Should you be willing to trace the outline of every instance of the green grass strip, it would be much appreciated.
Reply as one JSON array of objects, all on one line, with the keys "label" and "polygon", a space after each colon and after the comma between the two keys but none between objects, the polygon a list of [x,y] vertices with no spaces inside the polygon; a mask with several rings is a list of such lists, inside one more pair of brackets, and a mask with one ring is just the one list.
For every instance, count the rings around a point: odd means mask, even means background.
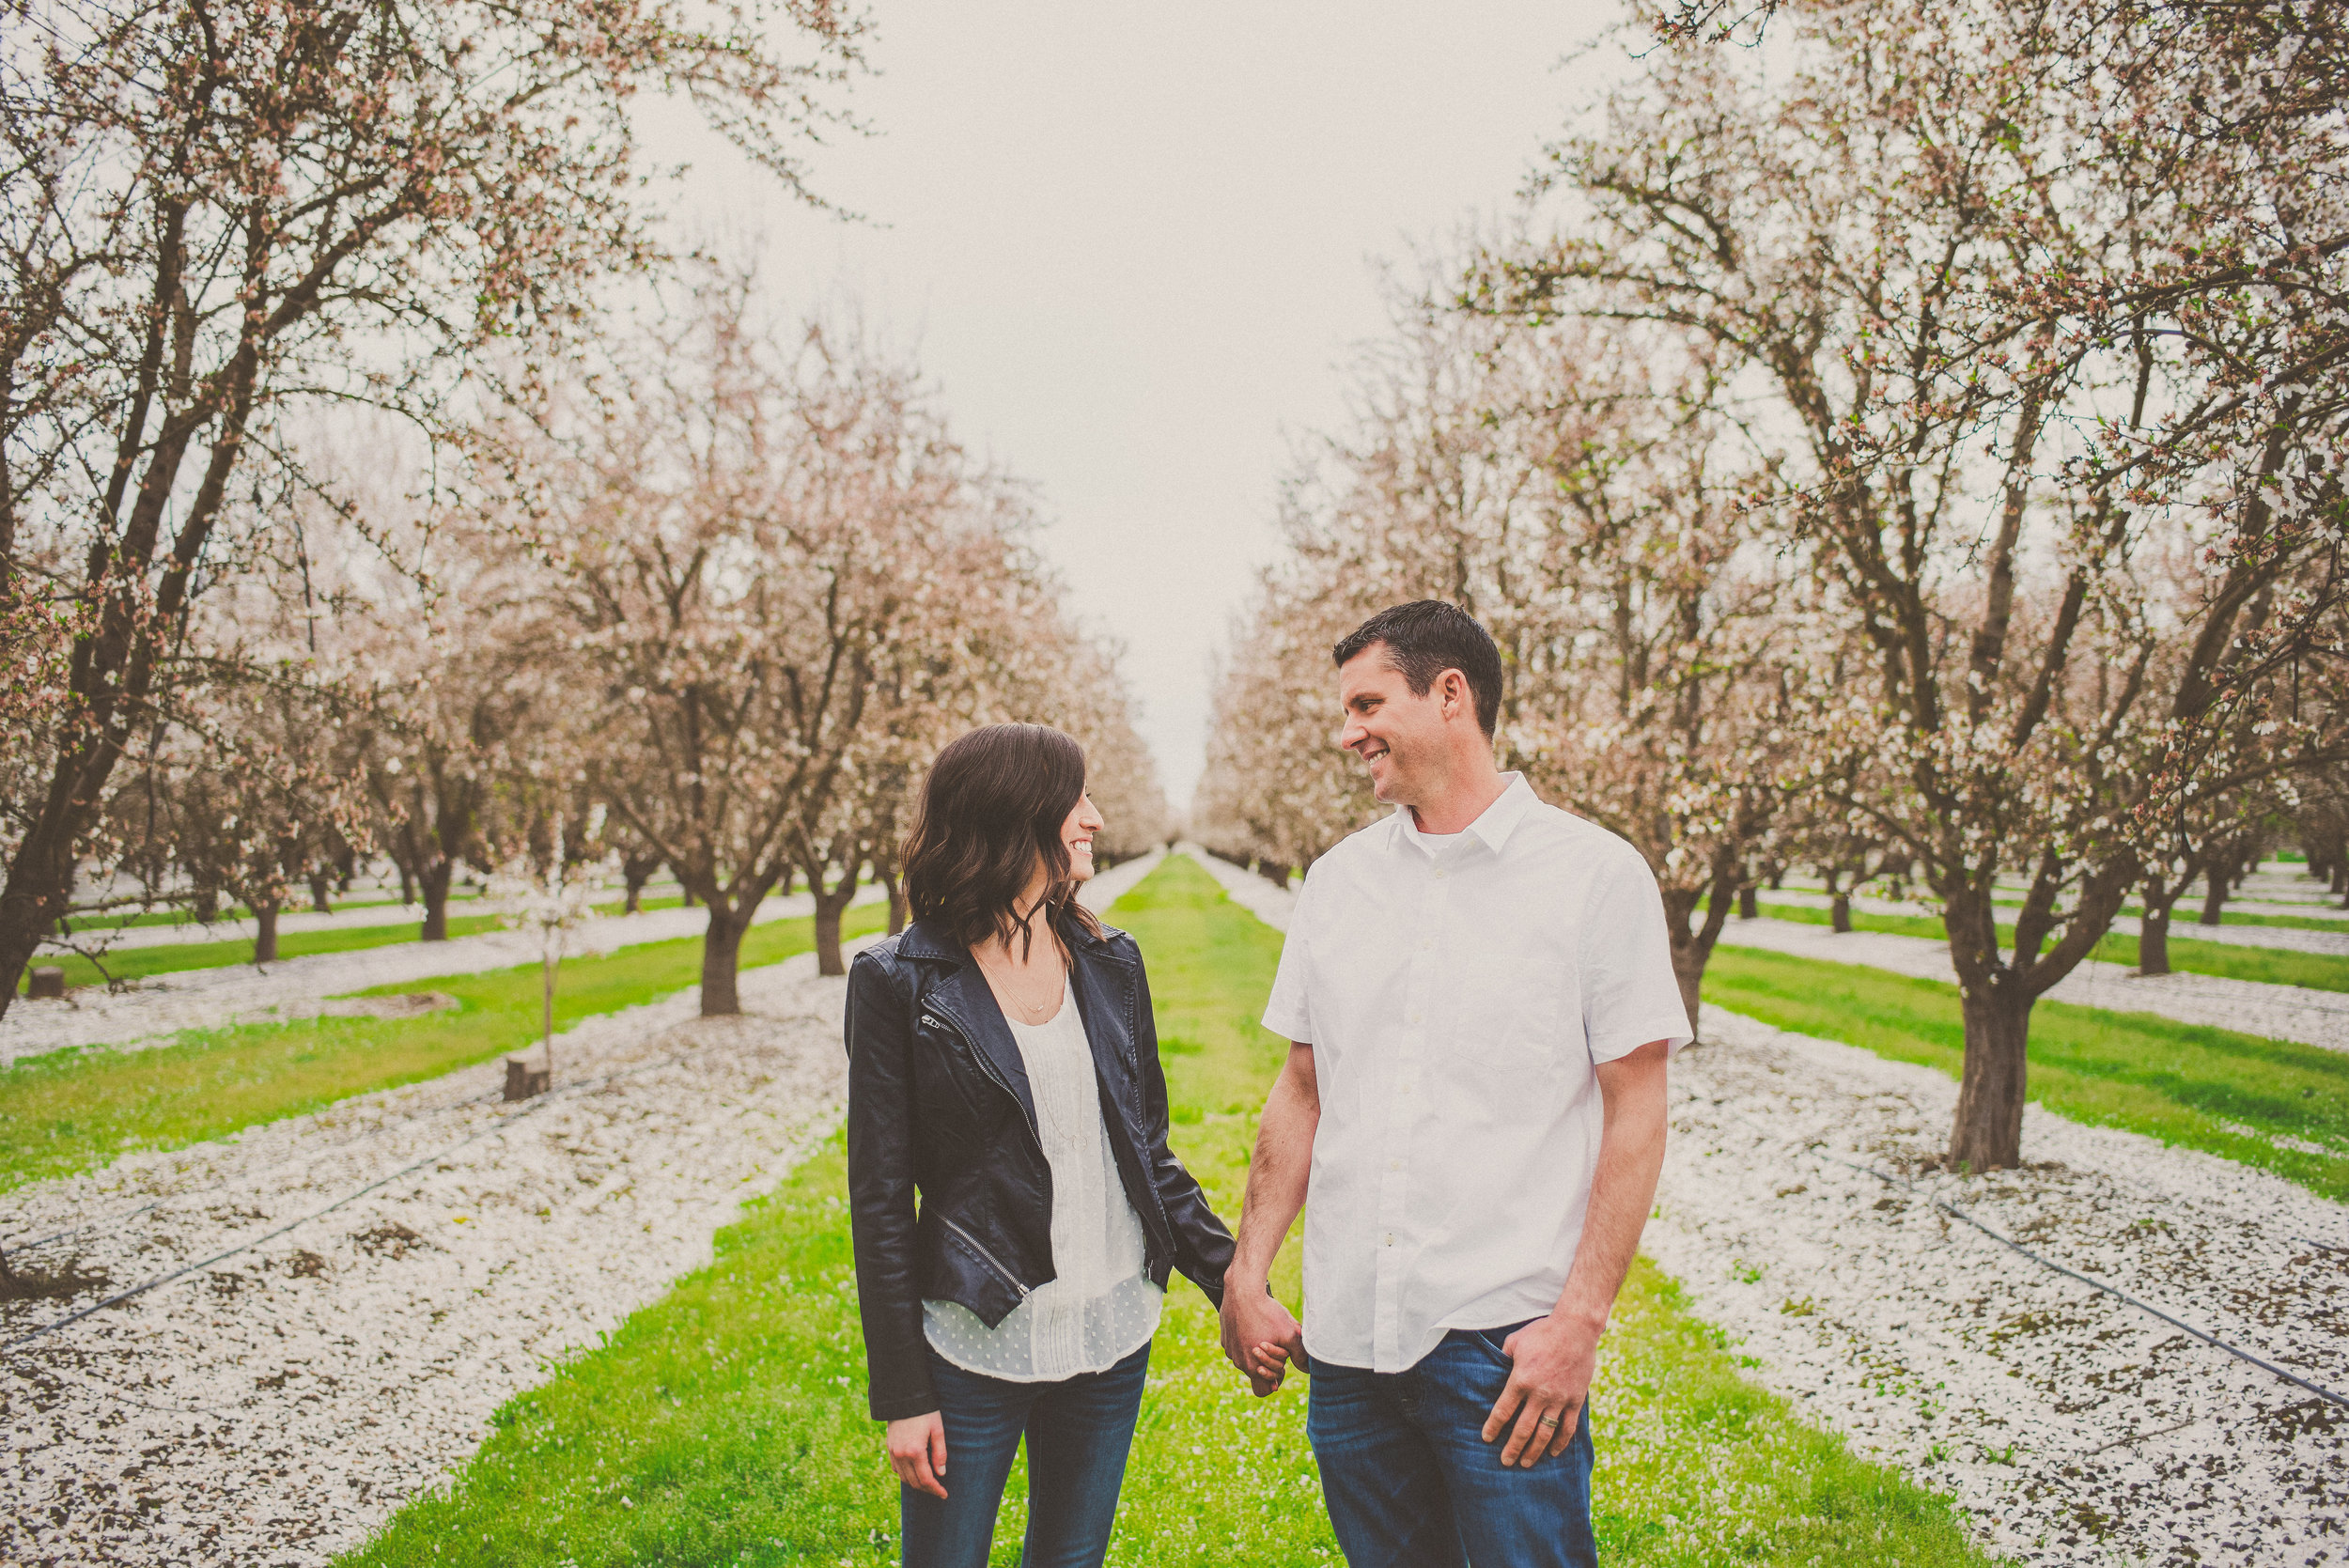
[{"label": "green grass strip", "polygon": [[[64,968],[68,987],[104,984],[107,980],[134,981],[162,974],[251,964],[254,946],[251,937],[239,937],[213,941],[158,944],[117,950],[97,962],[80,954],[43,955],[35,961]],[[342,953],[419,941],[421,922],[400,922],[282,934],[279,942],[279,960],[322,954]],[[495,914],[451,918],[447,934],[453,939],[499,929],[503,922]],[[29,983],[29,977],[20,983],[20,994]]]},{"label": "green grass strip", "polygon": [[[2349,958],[2203,941],[2179,936],[2175,925],[2169,945],[2172,970],[2219,977],[2335,991],[2349,991]],[[1946,940],[1946,928],[1938,916],[1870,914],[1855,910],[1851,919],[1855,929]],[[2115,932],[2107,936],[2091,954],[2095,959],[2134,969],[2139,961],[2138,938]],[[1765,904],[1758,907],[1766,918],[1822,926],[1831,924],[1831,910],[1804,905]],[[2001,942],[2012,943],[2014,927],[2004,924],[1998,928]]]},{"label": "green grass strip", "polygon": [[[539,1035],[542,973],[535,965],[377,987],[368,996],[438,990],[456,998],[457,1007],[419,1018],[332,1017],[183,1032],[168,1045],[125,1051],[103,1047],[61,1050],[24,1060],[0,1079],[0,1192],[34,1181],[92,1169],[129,1150],[183,1146],[291,1115],[313,1112],[350,1096],[425,1079],[525,1047]],[[661,998],[699,983],[702,939],[696,935],[566,960],[559,969],[555,1010],[557,1027]],[[746,969],[778,961],[813,947],[812,916],[755,925],[744,938],[740,963]],[[886,904],[869,904],[848,910],[843,932],[860,936],[885,924]]]},{"label": "green grass strip", "polygon": [[[604,1568],[619,1564],[892,1564],[898,1560],[896,1494],[865,1399],[838,1139],[716,1239],[715,1261],[494,1417],[492,1436],[447,1488],[414,1500],[346,1563],[371,1568]],[[1713,1568],[1722,1563],[1840,1565],[1861,1560],[1926,1567],[1984,1564],[1949,1504],[1799,1423],[1785,1404],[1744,1380],[1727,1338],[1689,1316],[1673,1284],[1643,1263],[1626,1288],[1597,1390],[1596,1520],[1605,1561],[1644,1568]],[[1304,1435],[1304,1378],[1260,1403],[1221,1359],[1214,1315],[1195,1289],[1178,1281],[1168,1296],[1109,1561],[1123,1565],[1274,1568],[1339,1562]],[[1231,906],[1199,867],[1175,858],[1129,893],[1113,913],[1147,954],[1179,1152],[1224,1215],[1237,1215],[1257,1110],[1286,1048],[1255,1025],[1279,955],[1280,936]],[[1024,1522],[1025,1471],[1014,1468],[992,1560],[1016,1563]],[[1298,1249],[1292,1240],[1274,1276],[1285,1299],[1298,1298]]]},{"label": "green grass strip", "polygon": [[[36,961],[63,968],[68,987],[104,984],[107,980],[134,981],[157,975],[252,963],[253,940],[247,936],[205,942],[163,943],[115,951],[97,962],[79,954],[44,955]],[[349,952],[421,940],[421,920],[286,933],[279,939],[279,961],[314,955]],[[456,915],[446,923],[451,939],[496,930],[506,924],[500,915]],[[644,899],[641,912],[679,907],[680,897]],[[596,912],[609,917],[622,913],[623,900],[597,907]],[[29,986],[29,972],[19,980],[20,995]]]},{"label": "green grass strip", "polygon": [[[2222,912],[2221,924],[2262,926],[2318,930],[2339,934],[2349,933],[2349,911],[2329,918],[2320,917],[2236,912],[2231,909]],[[2173,915],[2173,930],[2201,923],[2190,914],[2183,917]]]},{"label": "green grass strip", "polygon": [[[2333,1201],[2349,1201],[2349,1054],[2157,1017],[2042,1001],[2033,1010],[2028,1050],[2030,1099],[2074,1121],[2123,1128],[2267,1170]],[[1704,976],[1703,996],[1719,1005],[1788,1030],[1858,1046],[1891,1059],[1921,1063],[1958,1078],[1963,1063],[1964,1026],[1955,986],[1861,967],[1725,945],[1716,950]],[[2278,1139],[2322,1145],[2319,1151],[2293,1147]]]}]

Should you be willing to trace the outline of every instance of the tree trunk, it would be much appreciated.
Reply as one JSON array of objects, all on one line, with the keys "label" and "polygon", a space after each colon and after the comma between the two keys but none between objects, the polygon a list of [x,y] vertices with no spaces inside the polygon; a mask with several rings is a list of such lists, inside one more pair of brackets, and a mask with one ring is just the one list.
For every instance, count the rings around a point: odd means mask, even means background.
[{"label": "tree trunk", "polygon": [[412,906],[416,901],[416,881],[411,869],[406,863],[397,863],[400,885],[400,901],[403,906]]},{"label": "tree trunk", "polygon": [[701,975],[700,1010],[702,1017],[737,1016],[740,1011],[739,993],[739,949],[756,901],[745,899],[745,908],[739,913],[729,909],[722,901],[709,901]]},{"label": "tree trunk", "polygon": [[1710,953],[1700,949],[1698,942],[1692,939],[1672,944],[1672,959],[1682,1000],[1689,1023],[1693,1043],[1700,1028],[1702,981]]},{"label": "tree trunk", "polygon": [[1965,987],[1962,1001],[1965,1034],[1963,1078],[1949,1154],[1952,1165],[1973,1172],[2005,1169],[2020,1164],[2020,1132],[2027,1090],[2027,1041],[2032,997],[2012,974],[2000,970],[1986,982]]},{"label": "tree trunk", "polygon": [[331,877],[327,869],[321,868],[309,877],[308,884],[312,897],[314,911],[322,914],[332,914],[331,895],[332,892]]},{"label": "tree trunk", "polygon": [[1749,882],[1737,890],[1737,913],[1740,920],[1751,920],[1759,917],[1757,890]]},{"label": "tree trunk", "polygon": [[256,966],[275,962],[279,952],[278,930],[280,901],[272,898],[253,900],[252,906],[257,924],[254,945],[253,962]]},{"label": "tree trunk", "polygon": [[641,898],[643,890],[649,877],[649,867],[640,868],[636,862],[625,861],[623,867],[625,885],[624,913],[634,914],[641,912]]},{"label": "tree trunk", "polygon": [[910,907],[900,877],[894,871],[877,871],[876,875],[887,892],[889,906],[888,934],[894,936],[902,932],[910,922]]},{"label": "tree trunk", "polygon": [[2222,924],[2222,913],[2231,879],[2231,863],[2214,863],[2207,874],[2207,889],[2199,918],[2199,924],[2216,926]]},{"label": "tree trunk", "polygon": [[549,1087],[552,1085],[552,1066],[553,1009],[559,957],[551,941],[543,959],[542,1030],[544,1048],[544,1059]]},{"label": "tree trunk", "polygon": [[815,902],[814,929],[820,975],[843,976],[847,972],[842,945],[841,930],[843,914],[851,903],[859,882],[859,871],[853,866],[842,873],[836,887],[826,891],[819,877],[810,877]]},{"label": "tree trunk", "polygon": [[2140,924],[2139,974],[2150,976],[2172,973],[2168,945],[2172,908],[2165,903],[2157,912],[2149,898]]},{"label": "tree trunk", "polygon": [[2145,918],[2138,921],[2138,974],[2168,974],[2170,970],[2170,915],[2178,907],[2178,895],[2186,887],[2170,887],[2168,877],[2145,877]]},{"label": "tree trunk", "polygon": [[[1727,918],[1729,883],[1725,876],[1719,876],[1707,890],[1667,888],[1662,890],[1671,955],[1693,1043],[1701,1036],[1701,988],[1703,976]],[[1704,914],[1701,924],[1692,931],[1689,924],[1701,904]]]},{"label": "tree trunk", "polygon": [[2171,972],[2168,942],[2174,904],[2185,888],[2169,886],[2165,877],[2152,875],[2145,880],[2142,890],[2143,912],[2140,924],[2139,973],[2142,975],[2160,975]]},{"label": "tree trunk", "polygon": [[1833,931],[1838,934],[1850,934],[1853,929],[1849,893],[1839,891],[1833,894],[1830,907],[1831,924]]},{"label": "tree trunk", "polygon": [[454,867],[453,862],[443,860],[423,872],[420,881],[425,909],[421,937],[424,941],[443,941],[448,939],[447,910]]}]

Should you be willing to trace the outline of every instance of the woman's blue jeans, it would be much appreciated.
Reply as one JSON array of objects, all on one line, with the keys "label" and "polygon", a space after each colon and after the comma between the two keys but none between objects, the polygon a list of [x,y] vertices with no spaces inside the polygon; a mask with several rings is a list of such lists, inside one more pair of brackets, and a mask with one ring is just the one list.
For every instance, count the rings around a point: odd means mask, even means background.
[{"label": "woman's blue jeans", "polygon": [[1103,1372],[1055,1382],[1010,1382],[967,1372],[930,1352],[930,1366],[947,1446],[946,1500],[901,1485],[903,1568],[986,1568],[1002,1496],[1023,1433],[1027,1441],[1030,1505],[1021,1568],[1097,1568],[1106,1553],[1144,1384],[1149,1350],[1148,1343]]}]

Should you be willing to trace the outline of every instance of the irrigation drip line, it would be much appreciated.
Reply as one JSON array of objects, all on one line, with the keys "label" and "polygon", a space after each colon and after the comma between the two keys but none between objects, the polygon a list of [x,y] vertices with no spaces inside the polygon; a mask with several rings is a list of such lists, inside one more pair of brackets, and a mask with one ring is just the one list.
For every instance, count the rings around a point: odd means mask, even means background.
[{"label": "irrigation drip line", "polygon": [[[1927,1191],[1921,1194],[1932,1205],[2045,1267],[2077,1281],[2136,1308],[2208,1344],[2348,1410],[2349,1396],[2299,1375],[2092,1277],[2046,1258],[1988,1226],[1965,1210]],[[1824,1156],[1916,1193],[1919,1189],[1905,1178],[1828,1156]]]},{"label": "irrigation drip line", "polygon": [[455,1143],[364,1186],[324,1206],[229,1249],[138,1284],[0,1343],[0,1352],[7,1352],[186,1276],[196,1273],[329,1214],[378,1188],[421,1170],[528,1115],[554,1098],[552,1094],[545,1099],[497,1120]]},{"label": "irrigation drip line", "polygon": [[[369,1129],[320,1150],[293,1155],[249,1171],[218,1177],[207,1185],[161,1194],[137,1207],[26,1241],[8,1240],[0,1244],[8,1252],[21,1253],[89,1233],[113,1230],[170,1202],[200,1198],[241,1180],[250,1180],[294,1164],[312,1161],[320,1154],[338,1154],[382,1135],[426,1119],[485,1103],[499,1097],[494,1090],[459,1100],[444,1101],[387,1118]],[[312,1112],[308,1118],[316,1125],[320,1112]]]},{"label": "irrigation drip line", "polygon": [[466,1137],[386,1175],[366,1184],[326,1205],[215,1254],[154,1278],[1,1343],[0,1352],[7,1352],[182,1278],[202,1271],[343,1207],[372,1191],[408,1176],[558,1101],[628,1078],[669,1066],[719,1042],[711,1041],[694,1045],[658,1060],[577,1082],[550,1093],[519,1110],[501,1117]]},{"label": "irrigation drip line", "polygon": [[[1869,1164],[1843,1159],[1812,1143],[1804,1144],[1805,1153],[1870,1175],[1924,1199],[1929,1204],[2044,1267],[2091,1287],[2139,1310],[2200,1341],[2345,1409],[2349,1409],[2349,1395],[2313,1382],[2103,1281],[2051,1260],[1999,1232],[1963,1209],[1917,1186],[1913,1181]],[[1761,1135],[1775,1141],[1787,1141],[1733,1110],[1729,1114]]]}]

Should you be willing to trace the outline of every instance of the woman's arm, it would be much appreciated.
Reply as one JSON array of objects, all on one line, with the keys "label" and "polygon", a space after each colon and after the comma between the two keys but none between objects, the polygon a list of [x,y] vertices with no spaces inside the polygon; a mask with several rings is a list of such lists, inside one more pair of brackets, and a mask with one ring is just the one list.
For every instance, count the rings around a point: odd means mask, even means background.
[{"label": "woman's arm", "polygon": [[852,1233],[860,1308],[868,1365],[868,1404],[874,1419],[891,1421],[930,1413],[939,1407],[929,1374],[916,1263],[913,1103],[909,1002],[880,959],[863,955],[851,966],[843,1030],[849,1056],[848,1159]]},{"label": "woman's arm", "polygon": [[1143,1075],[1147,1159],[1152,1181],[1174,1230],[1176,1266],[1215,1303],[1221,1306],[1224,1278],[1235,1250],[1232,1234],[1207,1203],[1198,1183],[1171,1151],[1168,1094],[1159,1057],[1146,969],[1135,952],[1139,1001],[1136,1019],[1138,1055]]}]

